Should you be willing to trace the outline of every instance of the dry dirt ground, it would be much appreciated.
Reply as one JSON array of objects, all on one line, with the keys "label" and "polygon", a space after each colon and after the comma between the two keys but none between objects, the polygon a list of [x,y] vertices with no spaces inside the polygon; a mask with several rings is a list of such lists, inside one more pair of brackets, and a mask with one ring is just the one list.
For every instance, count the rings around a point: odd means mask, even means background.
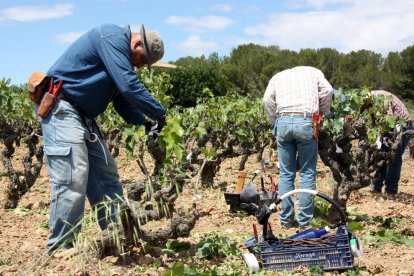
[{"label": "dry dirt ground", "polygon": [[[89,256],[77,257],[73,259],[52,258],[41,267],[42,261],[35,263],[46,251],[45,244],[48,234],[48,207],[49,197],[48,176],[45,167],[34,186],[23,198],[18,208],[14,210],[0,210],[0,275],[20,275],[33,267],[27,274],[31,275],[36,271],[40,275],[160,275],[172,261],[162,254],[155,253],[151,255],[139,256],[123,262],[115,257],[107,257],[101,260]],[[390,241],[380,242],[375,239],[375,233],[382,226],[414,240],[414,179],[413,174],[414,160],[404,156],[403,170],[400,185],[400,193],[395,199],[371,194],[368,188],[353,193],[349,203],[350,220],[361,220],[362,230],[356,231],[357,236],[362,238],[364,246],[364,257],[356,260],[357,269],[347,275],[414,275],[414,247],[409,247],[403,244]],[[200,219],[193,230],[191,237],[184,239],[194,244],[207,234],[215,230],[239,243],[243,251],[243,244],[247,237],[251,236],[252,224],[257,222],[254,217],[230,214],[222,192],[219,188],[213,189],[204,188],[201,193],[203,197],[198,207],[201,211],[213,208],[210,215]],[[229,188],[234,188],[237,180],[239,159],[225,161],[215,179],[217,184],[226,180]],[[120,174],[124,183],[144,178],[135,161],[129,161],[122,156],[117,158]],[[317,180],[318,190],[330,194],[334,183],[328,168],[319,163]],[[282,230],[275,214],[271,220],[274,233],[281,236],[295,233],[296,229]],[[177,205],[186,207],[194,191],[190,184],[184,191]],[[250,157],[246,171],[249,175],[260,168],[260,164],[255,161],[256,157]],[[0,199],[3,194],[8,180],[0,164]],[[94,223],[88,222],[83,226],[82,233],[93,236],[97,228]],[[236,265],[243,266],[242,260],[234,260]]]}]

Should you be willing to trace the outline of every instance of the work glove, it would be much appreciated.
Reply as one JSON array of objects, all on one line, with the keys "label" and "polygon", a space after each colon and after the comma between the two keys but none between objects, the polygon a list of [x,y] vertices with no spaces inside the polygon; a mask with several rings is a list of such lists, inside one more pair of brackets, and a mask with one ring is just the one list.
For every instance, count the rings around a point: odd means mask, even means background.
[{"label": "work glove", "polygon": [[159,134],[165,126],[166,124],[166,115],[165,113],[162,117],[157,120],[157,130]]},{"label": "work glove", "polygon": [[144,125],[145,125],[145,129],[146,135],[151,136],[152,136],[155,138],[157,138],[165,125],[166,125],[165,115],[162,116],[162,117],[158,119],[155,123],[147,121]]},{"label": "work glove", "polygon": [[149,121],[148,121],[144,123],[145,129],[145,134],[148,135],[151,130],[153,126],[153,122]]},{"label": "work glove", "polygon": [[149,136],[156,138],[159,136],[159,133],[157,129],[157,123],[151,122],[152,121],[148,121],[144,124],[145,128],[145,133],[148,137]]}]

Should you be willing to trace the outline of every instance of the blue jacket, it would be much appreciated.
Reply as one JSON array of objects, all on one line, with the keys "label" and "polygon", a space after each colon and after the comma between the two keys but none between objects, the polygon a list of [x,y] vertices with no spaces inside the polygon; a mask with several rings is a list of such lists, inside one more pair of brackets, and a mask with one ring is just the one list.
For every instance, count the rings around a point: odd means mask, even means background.
[{"label": "blue jacket", "polygon": [[134,68],[130,61],[130,45],[131,31],[129,26],[122,27],[106,24],[93,29],[83,35],[74,42],[64,53],[49,70],[47,74],[56,80],[63,80],[62,93],[72,99],[84,112],[87,116],[93,118],[105,111],[108,105],[112,101],[117,112],[130,124],[142,124],[146,122],[144,114],[155,121],[165,114],[163,106],[154,98],[137,78]]}]

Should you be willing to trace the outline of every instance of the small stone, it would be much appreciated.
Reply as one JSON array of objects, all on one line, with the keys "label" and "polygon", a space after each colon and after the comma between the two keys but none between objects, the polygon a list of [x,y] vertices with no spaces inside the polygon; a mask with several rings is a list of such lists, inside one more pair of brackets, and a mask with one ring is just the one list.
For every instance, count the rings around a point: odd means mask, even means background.
[{"label": "small stone", "polygon": [[59,271],[63,271],[65,268],[65,266],[63,265],[60,265],[56,266],[55,270]]},{"label": "small stone", "polygon": [[83,270],[79,268],[75,270],[74,273],[75,276],[89,276],[89,273],[88,272]]},{"label": "small stone", "polygon": [[106,262],[107,261],[112,264],[116,264],[118,261],[118,257],[112,256],[108,256],[110,257],[106,258]]},{"label": "small stone", "polygon": [[160,275],[164,275],[163,274],[166,270],[167,269],[163,267],[159,267],[157,270],[157,273],[158,271]]},{"label": "small stone", "polygon": [[79,254],[79,251],[75,248],[71,248],[66,250],[55,254],[54,256],[61,259],[66,260]]},{"label": "small stone", "polygon": [[233,234],[234,232],[234,230],[232,229],[226,229],[225,232],[229,234]]},{"label": "small stone", "polygon": [[372,274],[378,274],[380,273],[385,269],[381,266],[383,265],[375,264],[373,265],[368,267],[368,271]]},{"label": "small stone", "polygon": [[154,262],[154,258],[149,255],[145,255],[145,256],[140,257],[138,263],[138,264],[142,266],[143,265],[149,265],[153,263]]},{"label": "small stone", "polygon": [[45,229],[39,228],[35,230],[35,234],[40,235],[45,234]]},{"label": "small stone", "polygon": [[35,203],[30,202],[23,205],[25,206],[22,206],[26,209],[27,209],[31,210],[34,204]]},{"label": "small stone", "polygon": [[34,203],[33,204],[31,209],[33,210],[37,210],[45,208],[48,205],[45,202],[41,201],[37,201]]},{"label": "small stone", "polygon": [[162,248],[158,247],[153,247],[151,246],[150,248],[150,246],[146,248],[146,253],[150,255],[151,256],[160,256],[162,253]]}]

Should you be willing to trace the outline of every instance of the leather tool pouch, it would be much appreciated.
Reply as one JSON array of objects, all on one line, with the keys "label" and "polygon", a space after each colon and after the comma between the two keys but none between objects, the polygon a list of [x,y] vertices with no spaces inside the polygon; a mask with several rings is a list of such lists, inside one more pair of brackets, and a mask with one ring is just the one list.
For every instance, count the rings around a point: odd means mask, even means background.
[{"label": "leather tool pouch", "polygon": [[42,99],[38,109],[37,113],[40,117],[45,118],[54,105],[57,99],[58,98],[52,95],[54,94],[49,93],[45,93],[43,98]]},{"label": "leather tool pouch", "polygon": [[320,115],[313,113],[313,129],[314,127],[313,131],[313,135],[314,139],[318,140],[319,138],[319,130],[321,119],[321,115]]},{"label": "leather tool pouch", "polygon": [[315,122],[314,121],[313,128],[313,135],[314,139],[318,140],[319,136],[319,124]]},{"label": "leather tool pouch", "polygon": [[45,91],[47,87],[46,87],[49,83],[49,77],[43,73],[39,71],[34,71],[36,72],[33,72],[29,79],[28,84],[28,98],[36,104],[39,104],[43,91]]}]

